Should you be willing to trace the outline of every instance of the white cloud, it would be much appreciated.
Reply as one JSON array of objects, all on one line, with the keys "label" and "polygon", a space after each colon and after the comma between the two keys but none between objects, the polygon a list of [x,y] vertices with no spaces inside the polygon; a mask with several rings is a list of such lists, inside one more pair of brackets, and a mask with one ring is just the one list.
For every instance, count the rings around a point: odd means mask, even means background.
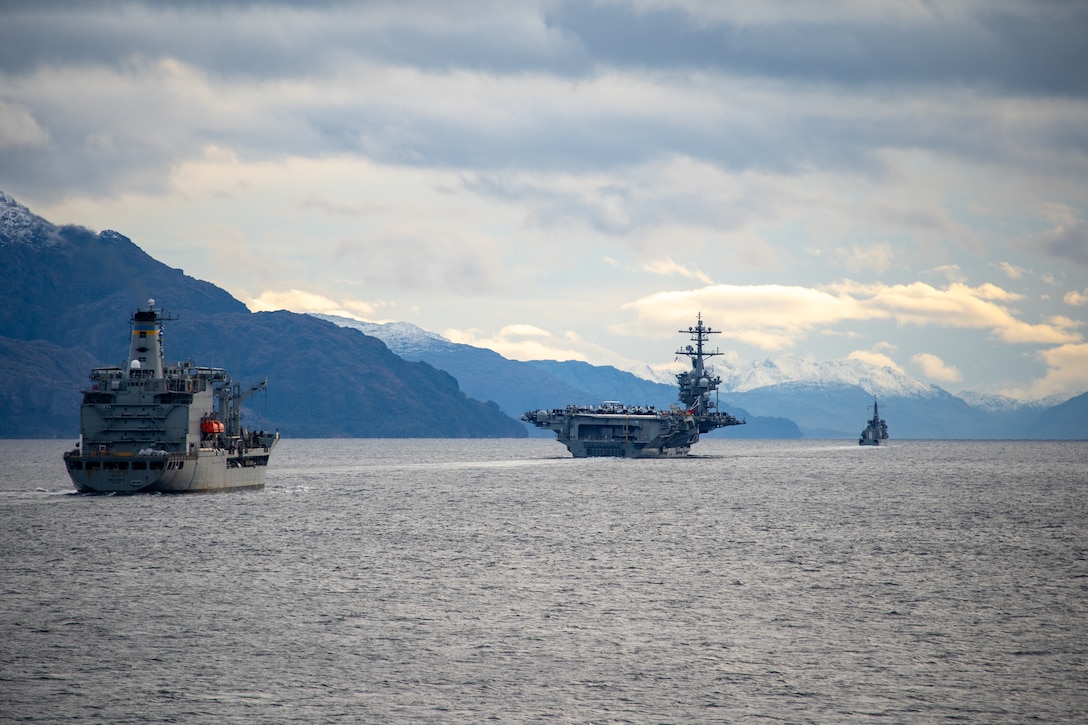
[{"label": "white cloud", "polygon": [[634,371],[640,375],[646,375],[650,368],[645,361],[623,356],[591,339],[586,338],[571,330],[560,333],[554,333],[532,324],[519,323],[505,326],[494,332],[489,332],[476,328],[459,329],[455,328],[446,329],[441,334],[453,342],[491,349],[509,359],[525,361],[536,360],[582,361],[597,365],[610,365],[622,370]]},{"label": "white cloud", "polygon": [[878,367],[889,367],[897,372],[905,374],[905,371],[893,360],[885,354],[879,352],[871,351],[858,350],[850,353],[846,359],[856,359]]},{"label": "white cloud", "polygon": [[1010,279],[1019,279],[1025,274],[1026,270],[1022,267],[1006,262],[1002,262],[994,265],[999,269]]},{"label": "white cloud", "polygon": [[1066,321],[1034,324],[1020,320],[1002,303],[1020,300],[1022,296],[988,283],[975,287],[955,282],[943,290],[920,282],[897,285],[860,285],[850,281],[830,286],[841,294],[855,296],[867,306],[875,307],[901,324],[973,329],[990,329],[995,337],[1007,343],[1030,343],[1051,344],[1081,341],[1081,336],[1070,329],[1073,325]]},{"label": "white cloud", "polygon": [[922,372],[928,378],[947,383],[958,382],[962,380],[963,376],[959,369],[946,363],[938,356],[931,353],[919,353],[912,356],[911,360]]},{"label": "white cloud", "polygon": [[1083,292],[1075,290],[1068,292],[1063,298],[1063,303],[1073,306],[1081,306],[1088,305],[1088,287]]},{"label": "white cloud", "polygon": [[879,312],[868,313],[847,295],[833,295],[824,291],[802,287],[775,285],[738,286],[734,285],[715,285],[696,290],[656,293],[623,306],[635,312],[643,329],[659,330],[674,325],[691,325],[695,311],[701,311],[705,319],[711,320],[724,335],[773,352],[789,347],[814,327],[834,324],[846,319],[862,319],[883,314]]},{"label": "white cloud", "polygon": [[387,305],[382,302],[371,302],[348,299],[336,301],[322,295],[295,289],[282,292],[267,291],[254,298],[242,299],[252,312],[284,310],[300,313],[316,313],[341,316],[362,321],[375,322],[389,321],[377,319],[378,311]]},{"label": "white cloud", "polygon": [[1071,330],[1077,323],[1067,318],[1052,318],[1049,323],[1031,324],[1018,319],[1001,303],[1019,300],[1020,296],[988,283],[975,287],[954,283],[942,290],[920,282],[902,285],[861,284],[849,280],[819,289],[778,285],[717,285],[695,290],[656,293],[623,306],[634,311],[643,329],[660,329],[665,323],[681,324],[696,311],[702,311],[707,318],[716,320],[725,336],[771,351],[789,348],[811,331],[847,322],[886,319],[904,325],[991,330],[995,337],[1007,343],[1057,343],[1080,342],[1081,336]]},{"label": "white cloud", "polygon": [[476,329],[457,329],[451,328],[443,331],[442,335],[453,342],[491,349],[508,359],[519,360],[569,360],[586,361],[587,357],[584,352],[570,345],[571,338],[557,338],[549,332],[533,325],[525,324],[507,325],[494,334],[488,334]]},{"label": "white cloud", "polygon": [[1058,346],[1039,352],[1038,357],[1047,367],[1047,372],[1043,377],[1024,387],[1012,387],[1002,392],[1010,397],[1027,400],[1033,400],[1056,394],[1077,394],[1088,391],[1088,343],[1079,343]]},{"label": "white cloud", "polygon": [[643,264],[642,268],[646,271],[665,276],[676,275],[695,279],[705,284],[713,284],[709,277],[697,269],[691,269],[677,263],[670,257],[650,261]]},{"label": "white cloud", "polygon": [[499,330],[498,335],[502,337],[517,337],[546,338],[551,337],[551,333],[537,326],[528,324],[515,324],[505,326]]}]

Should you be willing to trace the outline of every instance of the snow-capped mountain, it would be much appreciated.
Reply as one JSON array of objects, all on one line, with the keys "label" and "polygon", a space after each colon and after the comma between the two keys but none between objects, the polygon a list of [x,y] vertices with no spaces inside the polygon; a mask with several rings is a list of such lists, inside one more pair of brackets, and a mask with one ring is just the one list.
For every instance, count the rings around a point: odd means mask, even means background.
[{"label": "snow-capped mountain", "polygon": [[55,225],[36,215],[5,192],[0,191],[0,246],[7,244],[24,244],[40,247],[52,246],[61,242]]},{"label": "snow-capped mountain", "polygon": [[[641,379],[660,384],[673,386],[677,384],[676,374],[689,370],[691,364],[677,362],[666,365],[654,366],[648,364],[625,368],[625,371]],[[713,366],[721,375],[721,364]]]},{"label": "snow-capped mountain", "polygon": [[332,323],[342,327],[347,327],[359,330],[365,334],[382,340],[388,347],[399,355],[412,357],[430,351],[447,347],[454,344],[442,335],[428,331],[413,324],[405,322],[371,323],[338,316],[312,313],[312,316]]},{"label": "snow-capped mountain", "polygon": [[775,360],[769,359],[746,366],[726,368],[715,366],[722,379],[722,391],[746,392],[760,388],[788,383],[797,383],[817,385],[856,385],[869,394],[878,397],[932,397],[940,393],[940,389],[935,386],[928,385],[886,366],[880,367],[855,358],[827,361],[819,361],[791,356],[784,356]]},{"label": "snow-capped mountain", "polygon": [[[838,438],[856,437],[870,414],[874,396],[895,438],[998,438],[1077,437],[1076,408],[1071,423],[1047,427],[1042,417],[1063,398],[1027,404],[994,396],[971,394],[956,396],[935,385],[928,385],[892,368],[854,359],[819,361],[791,356],[736,366],[716,358],[710,362],[721,379],[720,398],[723,409],[749,419],[744,436]],[[392,351],[411,360],[423,360],[454,375],[466,393],[483,400],[494,399],[504,411],[515,417],[529,409],[610,399],[643,404],[666,405],[676,397],[676,373],[688,368],[687,360],[626,371],[574,362],[508,360],[492,350],[460,344],[408,323],[366,323],[333,316],[316,315],[332,323],[353,328],[383,340]]]},{"label": "snow-capped mountain", "polygon": [[1011,413],[1025,410],[1032,411],[1044,410],[1061,404],[1076,396],[1070,394],[1061,394],[1049,396],[1035,401],[1024,401],[1003,395],[982,393],[968,390],[963,390],[956,394],[973,408],[993,413]]},{"label": "snow-capped mountain", "polygon": [[[737,366],[717,359],[711,360],[712,369],[722,378],[721,392],[743,393],[776,385],[793,384],[820,386],[833,385],[854,385],[875,397],[916,397],[925,398],[940,394],[941,388],[926,384],[887,366],[877,366],[858,359],[819,361],[787,355],[773,360],[768,359]],[[655,382],[675,385],[675,374],[689,368],[685,360],[668,365],[630,369],[633,374]]]}]

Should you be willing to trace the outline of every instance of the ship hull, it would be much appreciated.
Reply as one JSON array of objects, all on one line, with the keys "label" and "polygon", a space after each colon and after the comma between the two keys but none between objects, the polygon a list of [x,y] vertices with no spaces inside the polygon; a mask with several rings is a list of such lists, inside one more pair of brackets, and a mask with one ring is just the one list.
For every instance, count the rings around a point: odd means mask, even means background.
[{"label": "ship hull", "polygon": [[636,415],[553,412],[540,411],[532,417],[533,422],[539,427],[554,431],[559,442],[565,445],[574,458],[601,457],[660,458],[688,455],[691,446],[699,440],[699,429],[696,422],[689,416],[672,414],[650,415]]},{"label": "ship hull", "polygon": [[191,455],[175,454],[147,457],[115,455],[80,455],[74,452],[65,455],[65,463],[77,493],[98,494],[169,493],[211,492],[246,489],[259,489],[264,488],[269,452],[262,449],[238,455],[222,450],[205,449]]},{"label": "ship hull", "polygon": [[690,451],[690,446],[654,448],[650,447],[641,447],[635,444],[618,442],[604,442],[571,440],[573,441],[559,441],[564,443],[574,458],[605,457],[650,458],[663,458],[687,455]]}]

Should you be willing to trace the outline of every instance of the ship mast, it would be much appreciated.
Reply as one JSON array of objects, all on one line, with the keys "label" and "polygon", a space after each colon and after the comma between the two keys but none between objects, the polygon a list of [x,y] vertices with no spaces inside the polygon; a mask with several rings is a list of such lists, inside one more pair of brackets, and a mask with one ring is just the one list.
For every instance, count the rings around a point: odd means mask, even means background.
[{"label": "ship mast", "polygon": [[680,329],[681,333],[688,332],[691,336],[691,341],[695,343],[694,347],[690,344],[679,350],[675,354],[688,356],[692,363],[692,371],[677,374],[679,388],[679,399],[687,411],[699,415],[706,414],[711,406],[709,392],[716,390],[721,381],[720,377],[713,376],[713,369],[706,366],[704,359],[723,354],[717,349],[710,351],[706,346],[710,334],[720,334],[721,330],[714,330],[704,325],[699,311],[696,326],[689,326],[686,330]]}]

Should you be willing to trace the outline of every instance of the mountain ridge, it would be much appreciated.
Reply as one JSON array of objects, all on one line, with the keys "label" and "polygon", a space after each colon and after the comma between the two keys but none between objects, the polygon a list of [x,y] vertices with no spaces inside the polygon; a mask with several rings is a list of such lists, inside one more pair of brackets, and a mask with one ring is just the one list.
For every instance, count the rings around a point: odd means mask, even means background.
[{"label": "mountain ridge", "polygon": [[54,226],[0,191],[0,364],[8,374],[0,379],[0,398],[5,420],[23,422],[0,428],[0,437],[75,436],[79,429],[80,391],[92,366],[123,363],[128,347],[130,315],[150,298],[173,319],[165,325],[166,355],[171,361],[189,358],[200,364],[224,367],[238,381],[269,377],[269,391],[250,400],[246,420],[297,437],[525,437],[524,425],[501,412],[496,404],[469,398],[450,375],[426,363],[408,361],[393,354],[380,340],[292,312],[254,313],[226,291],[155,260],[124,235],[109,229],[97,234],[79,225]]},{"label": "mountain ridge", "polygon": [[[453,342],[442,336],[408,323],[370,323],[337,316],[314,314],[320,319],[358,329],[381,339],[396,353],[410,359],[425,361],[454,375],[469,394],[480,395],[485,391],[510,416],[519,416],[526,412],[572,404],[595,404],[612,398],[635,404],[665,407],[677,401],[677,386],[655,382],[609,366],[595,366],[579,361],[523,361],[509,360],[493,350]],[[713,432],[711,436],[742,438],[799,438],[802,431],[787,417],[756,415],[722,401],[722,407],[732,414],[748,420],[745,426],[733,426]],[[526,423],[526,431],[533,437],[552,437],[553,433],[538,430]]]},{"label": "mountain ridge", "polygon": [[[223,364],[204,358],[230,351],[232,374],[260,374],[258,362],[281,383],[288,405],[274,411],[288,436],[522,437],[533,432],[516,419],[529,410],[618,398],[634,404],[668,405],[676,400],[676,386],[625,371],[573,361],[512,361],[491,350],[455,343],[409,323],[352,323],[365,329],[346,330],[340,323],[285,311],[255,314],[226,291],[154,260],[129,238],[111,229],[96,234],[80,225],[54,226],[0,191],[0,363],[8,373],[0,383],[0,403],[8,419],[24,423],[0,429],[0,436],[70,435],[78,423],[78,380],[84,381],[89,365],[115,361],[127,348],[127,318],[149,298],[183,319],[169,328],[168,356],[194,351],[200,364]],[[962,398],[893,370],[852,359],[824,362],[786,356],[744,366],[719,363],[721,408],[749,421],[711,434],[726,437],[854,437],[864,424],[864,411],[878,395],[893,437],[1033,438],[1048,437],[1088,439],[1088,393],[1051,405],[1046,401],[1024,403],[980,395]],[[267,340],[280,340],[280,348],[268,348]],[[335,383],[323,373],[337,371]],[[60,422],[70,407],[70,423]],[[305,348],[289,342],[305,339]]]},{"label": "mountain ridge", "polygon": [[[924,383],[889,366],[879,366],[855,358],[821,361],[789,355],[784,355],[774,359],[768,358],[741,365],[715,360],[713,366],[722,379],[721,392],[740,393],[784,383],[839,384],[857,385],[870,394],[878,397],[937,396],[947,393],[964,400],[969,406],[985,410],[1040,410],[1056,406],[1072,398],[1078,394],[1059,394],[1032,401],[1027,401],[966,390],[952,393],[936,385]],[[449,345],[463,345],[412,323],[400,321],[377,323],[311,312],[315,317],[339,324],[346,324],[384,341],[393,349],[416,355],[439,351]],[[675,384],[675,374],[682,371],[683,365],[657,367],[647,365],[622,370],[647,381],[671,386]]]},{"label": "mountain ridge", "polygon": [[[722,382],[719,394],[724,409],[755,421],[768,420],[796,423],[796,434],[819,438],[854,438],[863,428],[874,398],[878,398],[894,438],[1039,438],[1042,430],[1061,437],[1088,437],[1088,415],[1079,427],[1075,414],[1060,426],[1048,423],[1047,410],[1077,396],[1055,396],[1047,401],[987,406],[983,395],[967,400],[935,385],[926,384],[888,366],[878,366],[856,358],[824,362],[790,356],[738,366],[714,360]],[[502,408],[512,414],[513,396],[505,395],[496,379],[527,368],[539,371],[526,384],[551,393],[547,400],[541,392],[520,399],[526,410],[617,399],[636,404],[666,405],[675,400],[675,384],[669,385],[608,366],[595,366],[579,361],[510,361],[494,351],[453,342],[440,335],[406,322],[374,323],[327,315],[314,315],[330,322],[355,327],[385,341],[396,353],[450,370],[468,390],[487,385]],[[793,437],[795,432],[773,427],[760,430],[767,437]],[[472,369],[480,363],[467,363],[469,357],[490,360],[486,372]]]}]

